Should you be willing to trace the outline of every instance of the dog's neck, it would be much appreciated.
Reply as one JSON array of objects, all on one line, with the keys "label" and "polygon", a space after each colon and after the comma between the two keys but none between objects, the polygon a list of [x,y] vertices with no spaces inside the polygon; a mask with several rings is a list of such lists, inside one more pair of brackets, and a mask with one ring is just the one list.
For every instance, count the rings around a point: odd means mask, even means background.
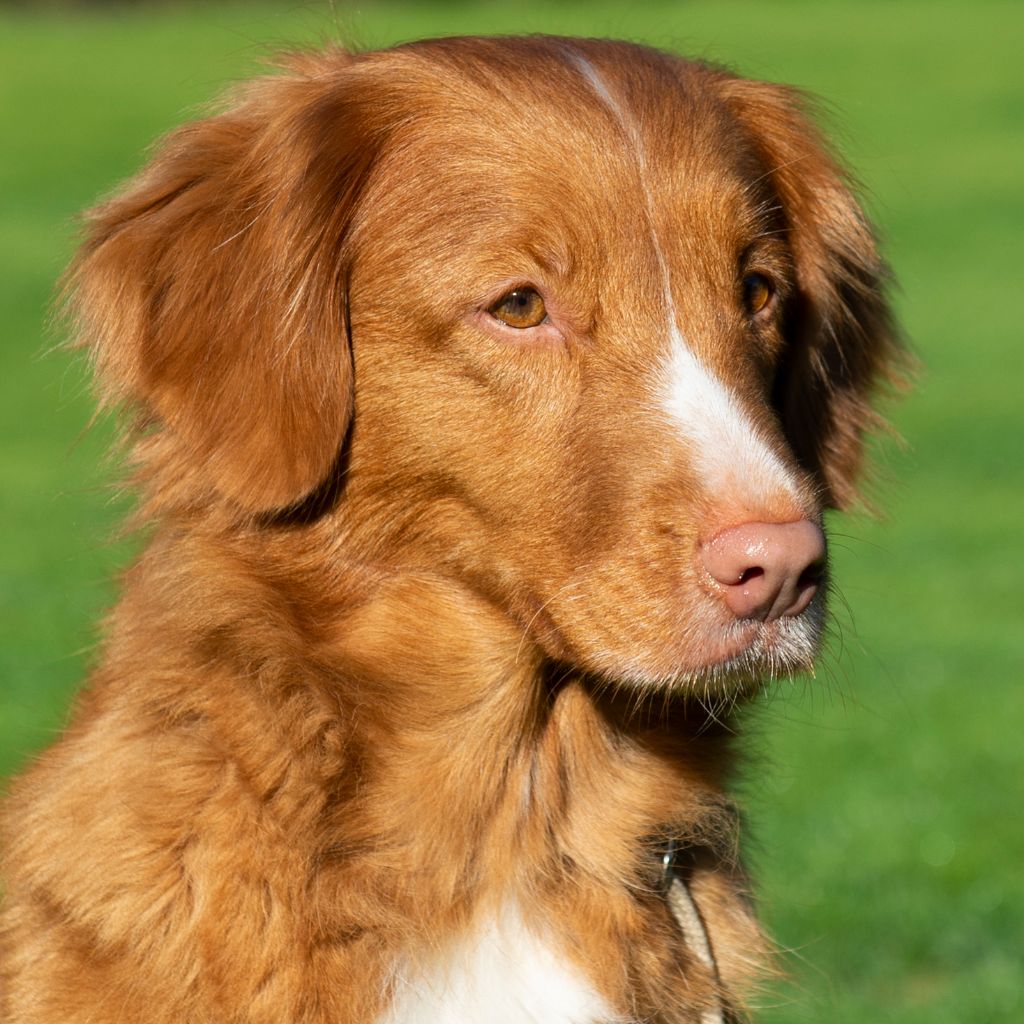
[{"label": "dog's neck", "polygon": [[[648,982],[632,980],[632,987],[649,990],[652,1010],[669,1000],[692,949],[675,942],[666,912],[662,856],[670,840],[677,853],[673,867],[698,902],[725,986],[742,986],[751,973],[750,949],[761,949],[761,938],[740,893],[737,820],[722,788],[731,763],[728,726],[698,702],[618,688],[550,661],[499,608],[446,580],[397,575],[339,623],[333,649],[351,691],[350,705],[376,740],[367,768],[360,813],[372,817],[373,844],[396,857],[393,881],[400,890],[410,868],[416,881],[400,897],[426,930],[438,927],[439,906],[447,908],[452,929],[464,928],[475,916],[499,912],[495,899],[529,905],[531,892],[546,891],[547,926],[563,934],[582,962],[604,964],[619,978],[625,947],[636,947],[661,963]],[[652,923],[663,944],[651,946]],[[690,970],[685,984],[701,986]]]},{"label": "dog's neck", "polygon": [[[317,866],[307,892],[326,943],[344,936],[383,934],[434,947],[515,905],[527,924],[552,933],[571,959],[602,971],[612,1003],[628,998],[657,1021],[656,1009],[705,990],[709,1006],[720,997],[711,974],[698,963],[667,909],[660,858],[669,837],[685,852],[680,865],[703,917],[726,992],[743,987],[752,974],[751,953],[763,944],[745,903],[737,852],[736,819],[722,788],[730,765],[728,729],[698,706],[679,699],[646,700],[553,663],[499,607],[447,579],[350,564],[312,580],[294,565],[254,575],[251,561],[235,574],[229,548],[196,547],[194,537],[176,559],[202,559],[210,589],[202,599],[206,641],[190,655],[204,670],[171,672],[181,680],[203,678],[235,696],[218,702],[187,690],[167,696],[179,716],[186,702],[256,793],[295,849]],[[168,650],[177,659],[187,637],[195,644],[195,608],[176,604],[165,608]],[[247,720],[265,723],[244,736],[213,716],[228,714],[244,700]],[[159,540],[136,572],[166,574],[173,561]],[[321,607],[330,587],[338,595],[330,615],[308,622],[304,608]],[[240,615],[249,641],[241,664],[231,639]],[[125,598],[169,593],[148,580]],[[309,801],[311,780],[321,796]],[[136,654],[153,662],[154,650]],[[312,586],[320,601],[305,599]]]}]

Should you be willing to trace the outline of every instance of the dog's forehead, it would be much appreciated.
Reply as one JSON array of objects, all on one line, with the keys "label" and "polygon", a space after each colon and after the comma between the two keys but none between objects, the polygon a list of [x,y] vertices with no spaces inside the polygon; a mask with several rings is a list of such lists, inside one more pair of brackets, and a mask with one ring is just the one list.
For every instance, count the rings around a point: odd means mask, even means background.
[{"label": "dog's forehead", "polygon": [[507,249],[526,231],[531,245],[546,243],[557,263],[557,250],[614,247],[623,256],[633,235],[644,249],[647,230],[637,231],[653,219],[666,244],[685,243],[687,234],[700,238],[705,249],[715,238],[732,247],[736,237],[752,233],[764,198],[750,183],[763,177],[757,157],[715,92],[716,74],[679,58],[618,44],[593,44],[594,53],[577,40],[451,40],[389,55],[401,67],[383,70],[397,86],[396,116],[372,193],[380,213],[414,204],[421,226],[457,243],[475,244],[481,236],[499,237]]},{"label": "dog's forehead", "polygon": [[575,176],[584,168],[592,171],[586,183],[600,186],[602,175],[615,175],[616,169],[629,175],[641,153],[651,169],[692,176],[710,172],[728,174],[737,160],[723,125],[727,115],[714,92],[710,76],[683,61],[665,58],[663,67],[633,67],[617,62],[601,61],[569,47],[545,54],[546,62],[533,70],[527,62],[517,69],[519,80],[436,68],[447,86],[438,96],[431,132],[448,125],[453,153],[482,150],[511,172],[534,167],[548,179]]}]

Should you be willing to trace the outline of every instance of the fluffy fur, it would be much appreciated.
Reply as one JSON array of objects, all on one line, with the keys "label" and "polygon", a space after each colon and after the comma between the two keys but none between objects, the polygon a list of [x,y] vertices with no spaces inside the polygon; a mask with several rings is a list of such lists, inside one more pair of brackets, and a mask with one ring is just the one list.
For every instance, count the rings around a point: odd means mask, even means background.
[{"label": "fluffy fur", "polygon": [[[766,958],[737,855],[736,815],[724,793],[732,761],[727,707],[767,676],[794,671],[813,658],[824,614],[822,594],[801,614],[773,623],[734,618],[699,565],[702,542],[735,523],[810,520],[855,498],[871,395],[896,355],[873,236],[842,175],[792,92],[627,43],[535,38],[440,40],[355,56],[338,49],[286,58],[282,72],[246,84],[215,115],[172,133],[139,177],[94,211],[68,289],[79,341],[92,353],[103,400],[125,408],[146,542],[109,621],[102,656],[65,735],[16,782],[6,807],[0,1015],[9,1024],[358,1024],[446,1020],[694,1022],[718,1006],[737,1019]],[[658,856],[669,836],[686,852],[680,867],[715,956],[710,967],[688,943],[665,903]],[[524,332],[490,312],[513,287],[541,293],[548,319]],[[743,280],[755,271],[774,283],[767,315],[743,309]]]}]

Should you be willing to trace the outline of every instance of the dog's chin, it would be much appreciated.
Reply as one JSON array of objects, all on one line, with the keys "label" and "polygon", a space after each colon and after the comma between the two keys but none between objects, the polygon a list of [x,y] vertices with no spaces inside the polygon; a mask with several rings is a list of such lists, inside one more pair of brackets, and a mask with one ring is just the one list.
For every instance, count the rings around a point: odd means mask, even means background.
[{"label": "dog's chin", "polygon": [[684,670],[661,682],[673,691],[691,694],[703,698],[722,698],[737,699],[750,696],[781,679],[812,670],[821,646],[822,627],[817,615],[809,609],[799,617],[779,619],[768,623],[738,624],[736,649],[693,670]]},{"label": "dog's chin", "polygon": [[650,670],[635,662],[618,671],[601,673],[607,678],[612,676],[616,684],[651,694],[657,693],[715,703],[725,700],[731,703],[748,698],[778,681],[812,669],[821,647],[825,616],[824,602],[818,598],[799,616],[781,618],[770,622],[738,620],[708,636],[698,656],[681,659],[670,670]]}]

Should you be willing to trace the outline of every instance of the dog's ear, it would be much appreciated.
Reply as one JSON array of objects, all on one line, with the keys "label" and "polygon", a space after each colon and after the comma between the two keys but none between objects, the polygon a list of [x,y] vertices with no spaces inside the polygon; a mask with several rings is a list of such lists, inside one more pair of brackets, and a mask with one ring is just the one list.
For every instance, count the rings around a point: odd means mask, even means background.
[{"label": "dog's ear", "polygon": [[184,463],[197,468],[216,490],[249,513],[280,509],[301,500],[326,477],[343,443],[352,404],[352,370],[346,335],[346,233],[374,155],[368,99],[349,81],[353,58],[339,54],[292,60],[290,73],[256,80],[221,114],[180,128],[163,142],[147,169],[119,194],[90,213],[85,245],[69,276],[69,302],[81,343],[91,348],[104,397],[133,404],[148,427],[170,433]]},{"label": "dog's ear", "polygon": [[872,230],[844,175],[806,111],[806,101],[793,89],[730,78],[723,83],[727,101],[755,144],[765,169],[765,180],[779,205],[796,265],[797,293],[786,314],[787,348],[778,372],[774,398],[787,437],[798,459],[818,480],[826,504],[846,509],[858,498],[865,433],[882,422],[871,404],[880,383],[901,384],[906,363],[886,297],[889,273],[878,252]]}]

